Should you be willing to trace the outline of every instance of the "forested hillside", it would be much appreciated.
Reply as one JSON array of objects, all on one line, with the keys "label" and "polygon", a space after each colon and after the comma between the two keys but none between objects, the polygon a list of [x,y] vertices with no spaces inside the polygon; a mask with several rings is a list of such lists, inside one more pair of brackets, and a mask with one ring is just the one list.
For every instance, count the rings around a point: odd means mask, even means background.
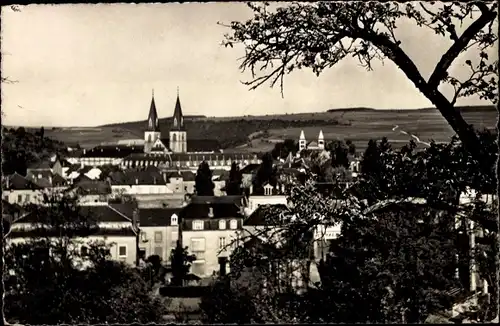
[{"label": "forested hillside", "polygon": [[29,165],[48,158],[55,153],[65,154],[67,150],[63,142],[54,140],[45,136],[43,127],[38,131],[33,133],[27,131],[22,127],[15,129],[2,128],[2,171],[4,176],[16,172],[22,175],[26,175],[26,170]]}]

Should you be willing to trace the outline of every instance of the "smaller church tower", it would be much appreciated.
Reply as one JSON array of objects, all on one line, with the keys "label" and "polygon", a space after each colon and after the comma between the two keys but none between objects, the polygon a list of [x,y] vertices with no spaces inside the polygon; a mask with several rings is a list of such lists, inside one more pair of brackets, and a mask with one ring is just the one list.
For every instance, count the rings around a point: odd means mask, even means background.
[{"label": "smaller church tower", "polygon": [[173,116],[173,124],[169,134],[169,146],[171,151],[175,153],[187,153],[187,133],[184,127],[184,121],[179,96],[179,89],[177,89],[177,98]]},{"label": "smaller church tower", "polygon": [[299,140],[299,151],[303,151],[302,150],[306,149],[306,140],[305,135],[303,130],[301,130],[301,132]]},{"label": "smaller church tower", "polygon": [[154,98],[154,90],[153,90],[151,103],[147,123],[147,127],[144,133],[145,147],[145,151],[148,152],[147,148],[151,147],[157,139],[159,139],[161,135],[159,127],[159,120]]},{"label": "smaller church tower", "polygon": [[318,138],[318,148],[322,150],[324,150],[325,146],[324,141],[324,136],[322,130],[320,130]]}]

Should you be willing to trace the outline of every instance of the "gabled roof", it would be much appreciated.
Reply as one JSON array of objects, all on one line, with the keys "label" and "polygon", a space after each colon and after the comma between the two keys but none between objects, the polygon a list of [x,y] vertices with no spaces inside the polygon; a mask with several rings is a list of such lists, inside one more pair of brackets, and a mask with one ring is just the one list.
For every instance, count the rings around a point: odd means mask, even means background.
[{"label": "gabled roof", "polygon": [[106,181],[91,180],[87,180],[85,181],[81,181],[76,184],[73,188],[74,189],[80,194],[85,195],[104,195],[111,194],[111,188],[110,184]]},{"label": "gabled roof", "polygon": [[171,218],[173,214],[179,215],[181,208],[139,208],[140,224],[141,227],[166,226],[171,226]]},{"label": "gabled roof", "polygon": [[[197,219],[218,218],[239,217],[243,217],[243,216],[239,207],[233,203],[229,202],[228,203],[220,202],[212,202],[208,201],[204,203],[201,202],[197,203],[192,202],[186,206],[180,211],[179,215],[181,219]],[[209,216],[210,208],[212,208],[213,216],[211,217]]]},{"label": "gabled roof", "polygon": [[122,158],[126,157],[131,154],[136,153],[143,153],[144,151],[143,146],[137,146],[115,145],[101,145],[85,151],[80,157],[103,157]]},{"label": "gabled roof", "polygon": [[195,181],[195,179],[196,175],[193,172],[189,171],[182,171],[181,174],[184,182],[185,181]]},{"label": "gabled roof", "polygon": [[196,195],[191,197],[191,203],[198,204],[208,204],[206,203],[215,204],[233,204],[238,206],[242,206],[242,201],[245,197],[243,195],[225,196],[196,196]]},{"label": "gabled roof", "polygon": [[272,208],[279,210],[287,211],[288,209],[286,205],[282,204],[277,204],[273,205],[264,205],[260,206],[244,221],[243,225],[246,226],[274,226],[270,224],[268,219],[265,214],[265,208],[269,206],[272,206]]},{"label": "gabled roof", "polygon": [[4,189],[9,190],[31,190],[40,189],[42,188],[31,181],[20,175],[16,173],[12,174],[14,175],[7,176],[5,177],[4,182]]},{"label": "gabled roof", "polygon": [[[132,222],[132,216],[127,216],[125,213],[114,208],[109,205],[98,205],[94,206],[90,205],[86,205],[84,206],[80,206],[75,212],[78,216],[83,217],[88,217],[90,221],[103,222]],[[46,219],[46,215],[42,213],[46,209],[49,213],[51,208],[38,207],[36,211],[31,212],[27,214],[21,219],[16,222],[19,223],[42,223]]]},{"label": "gabled roof", "polygon": [[42,161],[31,164],[28,168],[28,170],[49,170],[52,168],[53,164],[52,162],[46,161]]}]

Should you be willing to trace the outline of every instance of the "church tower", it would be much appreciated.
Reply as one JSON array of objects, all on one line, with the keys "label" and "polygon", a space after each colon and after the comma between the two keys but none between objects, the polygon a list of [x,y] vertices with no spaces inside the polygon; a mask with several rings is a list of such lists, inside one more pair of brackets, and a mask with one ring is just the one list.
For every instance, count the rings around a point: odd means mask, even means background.
[{"label": "church tower", "polygon": [[184,121],[180,102],[179,95],[179,91],[177,88],[177,98],[174,111],[173,118],[173,124],[169,134],[169,146],[171,151],[175,153],[183,153],[187,152],[187,133],[184,127]]},{"label": "church tower", "polygon": [[324,136],[322,130],[320,130],[318,138],[318,148],[322,150],[324,150],[325,146],[324,140]]},{"label": "church tower", "polygon": [[299,140],[299,151],[301,151],[305,149],[306,147],[306,140],[305,135],[303,130],[301,130],[301,132]]},{"label": "church tower", "polygon": [[153,90],[151,103],[147,123],[147,127],[144,133],[145,147],[145,151],[148,152],[147,148],[151,148],[155,141],[160,138],[161,135],[159,127],[159,121],[155,103],[154,98],[154,90]]}]

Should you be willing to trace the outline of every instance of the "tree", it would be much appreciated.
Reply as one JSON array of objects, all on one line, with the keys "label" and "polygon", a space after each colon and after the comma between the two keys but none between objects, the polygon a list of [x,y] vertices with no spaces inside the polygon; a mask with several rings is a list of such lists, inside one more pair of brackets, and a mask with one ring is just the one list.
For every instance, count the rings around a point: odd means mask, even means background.
[{"label": "tree", "polygon": [[298,149],[298,144],[295,140],[291,139],[285,139],[284,142],[276,143],[276,144],[274,148],[271,152],[271,154],[274,159],[278,159],[280,158],[285,159],[291,152],[294,156]]},{"label": "tree", "polygon": [[[86,244],[83,251],[80,239],[98,230],[95,217],[84,214],[76,205],[76,198],[54,196],[46,198],[45,207],[30,207],[35,222],[31,237],[28,241],[8,244],[5,254],[5,265],[9,272],[4,274],[6,289],[5,311],[10,320],[25,324],[38,323],[50,324],[67,323],[137,323],[159,322],[165,313],[164,304],[149,295],[149,288],[135,269],[123,263],[110,260],[109,247],[100,242],[91,242]],[[25,313],[27,309],[31,310],[29,314]]]},{"label": "tree", "polygon": [[263,193],[263,187],[268,181],[272,186],[276,186],[277,182],[276,170],[273,166],[273,156],[269,153],[265,153],[262,158],[262,162],[257,172],[253,181],[254,193],[259,194]]},{"label": "tree", "polygon": [[208,164],[204,160],[199,166],[195,179],[195,188],[197,196],[214,196],[214,190],[215,186],[212,180],[212,172]]},{"label": "tree", "polygon": [[[229,47],[241,43],[245,48],[246,54],[240,66],[242,70],[251,69],[253,80],[246,82],[253,90],[269,80],[273,87],[279,80],[282,90],[284,76],[297,69],[310,68],[318,75],[325,69],[333,66],[346,57],[355,57],[368,70],[372,70],[372,61],[390,59],[427,99],[438,109],[472,154],[479,156],[482,152],[476,134],[454,106],[459,97],[476,96],[497,103],[498,60],[490,59],[488,54],[493,54],[498,38],[493,29],[497,16],[497,4],[476,1],[465,3],[455,2],[443,5],[387,2],[389,3],[337,2],[295,3],[270,10],[267,3],[260,5],[248,4],[255,16],[246,22],[232,22],[228,27],[232,29],[232,34],[226,34],[224,44]],[[452,44],[439,60],[429,78],[425,80],[415,64],[401,47],[402,42],[396,35],[395,30],[402,20],[413,23],[417,28],[429,28],[437,34],[450,39]],[[450,68],[458,58],[472,48],[476,50],[474,64],[471,59],[464,61],[471,73],[464,79],[452,76]],[[442,86],[452,87],[455,93],[449,99],[444,95]],[[469,23],[460,36],[458,28]],[[264,75],[256,77],[255,71],[263,71]]]},{"label": "tree", "polygon": [[348,168],[349,166],[349,161],[348,157],[349,149],[343,141],[336,141],[334,144],[332,152],[332,166],[335,167],[341,167]]},{"label": "tree", "polygon": [[231,168],[228,179],[226,182],[226,187],[225,185],[227,195],[241,195],[242,193],[242,175],[238,165],[234,161],[231,166]]},{"label": "tree", "polygon": [[[238,248],[231,257],[231,274],[250,268],[251,275],[262,274],[267,281],[264,288],[262,280],[252,279],[249,283],[259,288],[261,295],[254,302],[265,321],[292,322],[272,316],[292,316],[303,322],[422,322],[430,312],[449,307],[451,299],[447,292],[452,287],[467,288],[469,284],[455,278],[455,269],[463,264],[455,261],[455,254],[469,258],[468,249],[466,254],[456,243],[455,218],[462,215],[464,220],[473,219],[493,235],[498,226],[492,215],[483,213],[474,202],[472,210],[459,204],[457,196],[477,180],[494,180],[491,171],[495,161],[492,156],[489,166],[481,168],[460,142],[455,139],[448,144],[434,144],[422,152],[416,152],[412,143],[398,151],[391,148],[385,139],[379,143],[371,140],[369,148],[376,153],[374,163],[380,170],[367,172],[378,176],[378,180],[388,186],[380,190],[374,203],[365,203],[366,194],[371,192],[370,179],[363,177],[355,186],[345,190],[346,196],[339,201],[328,193],[317,192],[313,176],[305,186],[295,185],[289,197],[289,206],[286,210],[269,207],[263,207],[262,216],[267,226],[240,240],[248,244],[251,240],[262,243],[251,250]],[[279,298],[268,292],[278,277],[269,265],[285,265],[293,257],[300,257],[306,271],[311,271],[310,266],[317,265],[322,281],[309,288],[306,296],[288,295],[284,305],[277,304]],[[311,257],[314,244],[328,243],[320,234],[313,238],[309,235],[320,226],[333,226],[341,223],[341,235],[331,243],[327,257],[318,256],[318,251]],[[498,282],[492,277],[496,248],[493,242],[484,248],[477,247],[476,257],[481,263],[480,273],[496,286]],[[494,137],[480,136],[486,149],[494,146]],[[300,315],[295,317],[293,308],[301,301]],[[468,279],[468,269],[459,273]]]},{"label": "tree", "polygon": [[176,248],[172,249],[170,257],[173,277],[172,278],[172,285],[178,286],[182,286],[184,281],[189,273],[190,268],[193,261],[197,259],[195,255],[189,255],[187,247],[183,248],[180,241],[177,239]]}]

